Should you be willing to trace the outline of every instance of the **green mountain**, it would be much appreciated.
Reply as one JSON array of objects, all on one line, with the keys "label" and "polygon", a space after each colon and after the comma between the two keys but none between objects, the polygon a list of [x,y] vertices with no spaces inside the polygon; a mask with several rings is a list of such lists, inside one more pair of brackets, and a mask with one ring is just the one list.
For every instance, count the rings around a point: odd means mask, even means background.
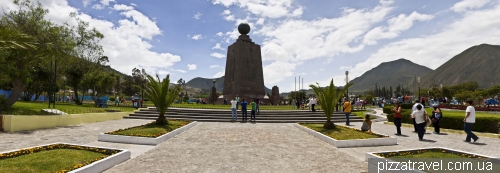
[{"label": "green mountain", "polygon": [[[194,88],[200,88],[200,89],[209,91],[213,85],[213,79],[210,79],[198,77],[192,79],[187,82],[186,81],[186,86],[188,86]],[[223,90],[224,82],[224,76],[223,76],[219,78],[215,78],[215,86],[217,91],[221,91]],[[271,93],[271,89],[268,88],[264,86],[266,93],[272,94]]]},{"label": "green mountain", "polygon": [[445,63],[430,73],[424,76],[421,80],[422,87],[428,87],[432,84],[447,86],[454,85],[469,81],[476,81],[480,88],[488,88],[494,85],[499,85],[500,83],[500,59],[500,46],[496,45],[481,44],[467,49],[461,53],[455,56]]},{"label": "green mountain", "polygon": [[374,89],[376,84],[380,87],[386,86],[386,88],[391,86],[394,88],[399,84],[402,86],[407,86],[415,79],[415,75],[418,76],[423,76],[428,73],[432,71],[432,69],[414,63],[408,60],[404,59],[398,59],[398,60],[387,62],[382,63],[378,66],[366,72],[362,75],[350,81],[355,84],[349,88],[349,92],[360,92],[372,89]]}]

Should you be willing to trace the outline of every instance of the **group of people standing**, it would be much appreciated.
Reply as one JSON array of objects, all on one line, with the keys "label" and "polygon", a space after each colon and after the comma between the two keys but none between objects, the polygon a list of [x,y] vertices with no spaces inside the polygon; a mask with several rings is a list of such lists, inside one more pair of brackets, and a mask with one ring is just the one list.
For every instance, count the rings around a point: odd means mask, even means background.
[{"label": "group of people standing", "polygon": [[[235,97],[230,101],[231,105],[232,115],[232,121],[236,121],[238,117],[237,112],[239,105],[241,104],[242,121],[248,121],[247,112],[247,108],[248,104],[245,99],[242,99],[242,102],[240,102],[240,98],[239,97]],[[256,114],[260,113],[259,104],[260,99],[259,98],[254,98],[250,104],[251,106],[251,115],[250,119],[251,121],[255,121],[256,119]]]},{"label": "group of people standing", "polygon": [[[411,118],[413,122],[414,128],[414,132],[418,134],[419,140],[422,141],[426,131],[426,127],[432,123],[434,127],[434,134],[440,134],[440,128],[439,124],[443,117],[443,113],[437,104],[432,105],[433,109],[430,118],[427,112],[424,108],[424,105],[420,103],[420,100],[416,100],[412,108]],[[471,101],[466,101],[467,108],[465,112],[465,118],[463,119],[464,125],[464,130],[467,135],[464,142],[476,142],[479,138],[471,131],[472,127],[475,122],[476,115],[474,107],[472,106],[473,102]],[[396,127],[397,133],[394,134],[400,137],[401,133],[401,124],[402,114],[401,116],[402,109],[400,103],[396,103],[392,110],[394,113],[394,123]]]}]

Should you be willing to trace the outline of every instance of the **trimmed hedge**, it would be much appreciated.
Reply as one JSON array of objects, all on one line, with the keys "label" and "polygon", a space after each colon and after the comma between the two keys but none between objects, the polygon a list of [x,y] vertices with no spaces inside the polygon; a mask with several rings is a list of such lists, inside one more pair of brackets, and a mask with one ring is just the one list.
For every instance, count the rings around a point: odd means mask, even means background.
[{"label": "trimmed hedge", "polygon": [[[390,114],[394,113],[392,111],[392,107],[393,109],[394,105],[385,105],[383,109],[383,113]],[[413,105],[414,104],[401,104],[401,107],[402,111],[406,109],[412,109]]]},{"label": "trimmed hedge", "polygon": [[[499,133],[499,127],[500,117],[476,117],[476,121],[472,128],[472,131],[480,132]],[[463,130],[464,128],[464,121],[463,123],[464,116],[447,116],[445,112],[443,118],[439,123],[440,127],[443,128],[448,129]],[[413,124],[413,120],[412,120],[410,115],[412,110],[404,109],[402,111],[402,117],[403,117],[401,121],[403,123]],[[394,122],[394,113],[390,112],[392,113],[386,115],[389,122]],[[384,110],[386,109],[385,107]]]}]

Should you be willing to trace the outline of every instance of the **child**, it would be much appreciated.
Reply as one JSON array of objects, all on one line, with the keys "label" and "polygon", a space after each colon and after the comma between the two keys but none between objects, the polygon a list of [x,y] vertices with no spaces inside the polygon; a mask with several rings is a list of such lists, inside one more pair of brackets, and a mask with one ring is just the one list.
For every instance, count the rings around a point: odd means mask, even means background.
[{"label": "child", "polygon": [[366,115],[364,121],[363,119],[363,124],[361,128],[362,131],[366,131],[371,132],[371,128],[372,122],[370,119],[370,115]]}]

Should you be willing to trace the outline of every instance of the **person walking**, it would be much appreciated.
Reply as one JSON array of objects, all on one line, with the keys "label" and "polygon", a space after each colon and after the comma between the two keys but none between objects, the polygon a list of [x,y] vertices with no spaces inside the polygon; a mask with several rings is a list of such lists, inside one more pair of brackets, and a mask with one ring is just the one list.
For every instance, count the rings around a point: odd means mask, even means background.
[{"label": "person walking", "polygon": [[294,98],[291,102],[292,109],[294,110],[296,106],[296,101]]},{"label": "person walking", "polygon": [[115,106],[118,105],[118,107],[120,103],[120,99],[119,95],[116,95],[115,98]]},{"label": "person walking", "polygon": [[346,125],[348,126],[350,125],[349,118],[351,111],[352,104],[351,103],[348,98],[347,98],[344,103],[343,105],[345,116],[346,114]]},{"label": "person walking", "polygon": [[[417,110],[417,106],[420,105],[422,108],[423,106],[418,102],[420,102],[418,98],[417,100],[416,98],[415,103],[412,107],[412,113]],[[414,128],[414,132],[416,133],[418,132],[417,129],[417,124],[415,118],[412,117],[413,121]]]},{"label": "person walking", "polygon": [[236,106],[237,108],[237,103],[234,97],[230,102],[231,103],[232,119],[230,120],[235,121],[237,120],[237,111]]},{"label": "person walking", "polygon": [[432,133],[436,134],[439,134],[440,132],[439,122],[442,118],[442,112],[440,108],[439,108],[437,104],[435,104],[434,106],[433,104],[433,109],[434,109],[431,116],[431,120],[434,127],[434,132]]},{"label": "person walking", "polygon": [[236,100],[237,105],[236,103],[236,109],[238,109],[240,103],[240,99],[237,95]]},{"label": "person walking", "polygon": [[313,97],[312,97],[310,101],[311,107],[311,111],[314,112],[315,112],[315,106],[317,103],[316,99]]},{"label": "person walking", "polygon": [[426,112],[422,105],[420,104],[416,106],[417,110],[413,112],[412,111],[411,117],[414,118],[417,125],[417,129],[418,135],[419,140],[422,141],[425,132],[424,130],[426,126],[426,121],[428,121],[428,117]]},{"label": "person walking", "polygon": [[400,103],[396,103],[392,110],[394,113],[394,123],[396,127],[397,131],[398,132],[394,134],[398,136],[401,135],[402,135],[401,132],[401,119],[402,119]]},{"label": "person walking", "polygon": [[244,98],[241,103],[242,111],[242,121],[247,121],[247,104],[248,104],[245,100]]},{"label": "person walking", "polygon": [[256,111],[258,110],[257,107],[258,105],[255,101],[258,99],[254,100],[251,104],[252,107],[251,112],[251,120],[255,121],[255,119]]},{"label": "person walking", "polygon": [[296,99],[296,105],[297,109],[300,109],[300,103],[299,99]]},{"label": "person walking", "polygon": [[472,106],[473,102],[472,100],[468,100],[465,105],[467,106],[466,110],[466,114],[464,120],[464,130],[467,134],[466,138],[464,142],[471,142],[471,137],[474,141],[472,142],[476,142],[479,138],[472,132],[472,127],[475,122],[476,116],[475,108]]}]

